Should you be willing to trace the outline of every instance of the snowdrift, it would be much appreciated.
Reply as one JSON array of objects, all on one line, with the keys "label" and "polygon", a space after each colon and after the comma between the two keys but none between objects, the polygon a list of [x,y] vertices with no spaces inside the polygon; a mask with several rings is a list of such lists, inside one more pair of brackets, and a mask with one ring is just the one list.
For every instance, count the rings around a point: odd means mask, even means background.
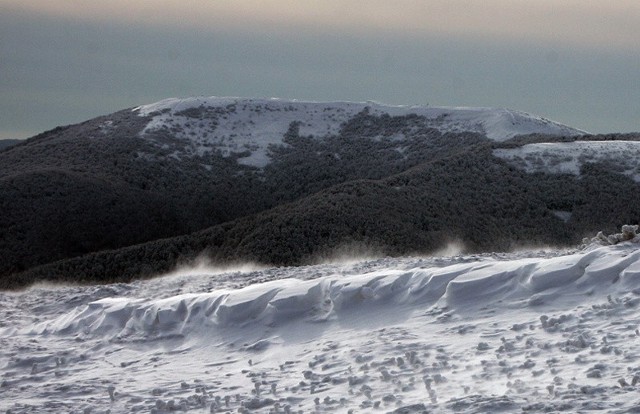
[{"label": "snowdrift", "polygon": [[29,330],[30,334],[78,334],[105,335],[119,340],[161,337],[180,335],[203,335],[225,328],[249,327],[253,324],[275,327],[299,320],[308,322],[339,321],[346,315],[370,312],[372,308],[380,312],[392,312],[400,307],[415,310],[436,306],[459,312],[471,312],[492,303],[501,303],[505,306],[539,306],[543,304],[553,305],[561,297],[592,294],[596,291],[623,293],[636,283],[640,268],[640,250],[631,250],[625,245],[617,249],[600,247],[588,252],[546,259],[528,258],[505,261],[486,259],[437,268],[388,269],[357,275],[346,276],[338,274],[309,280],[287,278],[248,286],[237,290],[218,290],[210,292],[182,294],[163,299],[146,299],[109,297],[92,302],[54,320],[38,324]]}]

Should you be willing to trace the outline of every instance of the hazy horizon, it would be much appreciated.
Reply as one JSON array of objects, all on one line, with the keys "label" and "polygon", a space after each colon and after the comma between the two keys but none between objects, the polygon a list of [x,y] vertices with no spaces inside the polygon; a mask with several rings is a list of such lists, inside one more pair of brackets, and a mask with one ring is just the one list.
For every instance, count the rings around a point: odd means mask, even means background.
[{"label": "hazy horizon", "polygon": [[0,0],[0,138],[26,138],[45,130],[165,98],[200,95],[288,98],[321,101],[376,101],[388,104],[503,107],[525,111],[594,133],[639,131],[640,95],[640,25],[640,3],[624,0],[613,3],[503,0],[354,1],[333,0],[301,2],[281,0],[266,3],[254,0],[233,3],[197,0],[185,4],[173,1],[88,3],[71,0],[30,1]]}]

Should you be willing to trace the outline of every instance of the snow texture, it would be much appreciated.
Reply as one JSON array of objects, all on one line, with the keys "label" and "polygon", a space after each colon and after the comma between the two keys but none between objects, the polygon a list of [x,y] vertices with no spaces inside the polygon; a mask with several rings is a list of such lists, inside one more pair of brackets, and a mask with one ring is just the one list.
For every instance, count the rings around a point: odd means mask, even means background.
[{"label": "snow texture", "polygon": [[[181,272],[150,281],[94,287],[35,287],[20,293],[0,293],[0,411],[13,413],[228,412],[282,413],[315,412],[377,412],[404,413],[435,412],[571,412],[586,411],[629,412],[639,405],[640,369],[640,250],[636,239],[606,246],[591,244],[583,250],[568,252],[554,251],[431,258],[381,259],[355,263],[217,273],[213,271]],[[637,229],[626,228],[628,237]]]},{"label": "snow texture", "polygon": [[621,229],[621,233],[612,234],[607,236],[602,231],[598,232],[596,236],[590,239],[588,238],[583,239],[582,243],[582,248],[586,249],[594,245],[602,246],[613,245],[623,242],[630,241],[637,241],[638,236],[637,233],[639,225],[623,225]]},{"label": "snow texture", "polygon": [[580,175],[580,168],[587,163],[605,162],[615,166],[616,170],[630,177],[636,182],[640,182],[640,141],[576,141],[567,143],[546,143],[528,144],[518,148],[508,149],[495,149],[493,154],[508,161],[517,167],[529,173],[544,172],[558,174],[565,174]]},{"label": "snow texture", "polygon": [[[490,139],[501,141],[523,134],[535,133],[570,136],[583,134],[583,132],[534,115],[508,109],[412,106],[387,106],[372,102],[359,103],[345,102],[307,102],[294,100],[203,97],[183,98],[173,98],[135,108],[139,115],[153,117],[141,135],[148,136],[155,132],[171,132],[174,136],[188,144],[183,151],[174,154],[175,158],[201,155],[216,150],[226,156],[247,151],[249,155],[240,158],[238,162],[262,168],[270,162],[267,151],[269,144],[280,144],[291,123],[300,120],[300,136],[322,137],[338,133],[342,124],[367,108],[372,115],[387,115],[396,116],[414,114],[425,117],[429,126],[444,132],[474,132],[485,134]],[[396,139],[403,140],[401,133]]]}]

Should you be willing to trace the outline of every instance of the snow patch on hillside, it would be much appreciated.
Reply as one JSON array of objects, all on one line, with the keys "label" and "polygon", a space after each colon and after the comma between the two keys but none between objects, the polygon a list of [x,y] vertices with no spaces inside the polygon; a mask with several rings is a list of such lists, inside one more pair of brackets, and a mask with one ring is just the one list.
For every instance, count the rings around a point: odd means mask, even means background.
[{"label": "snow patch on hillside", "polygon": [[583,165],[587,163],[606,162],[612,165],[617,171],[630,177],[640,183],[640,141],[576,141],[574,142],[550,143],[542,143],[528,144],[521,147],[510,149],[497,149],[492,152],[495,156],[505,159],[513,165],[529,173],[543,172],[558,174],[568,174],[579,175]]},{"label": "snow patch on hillside", "polygon": [[[151,120],[143,132],[143,137],[158,132],[168,132],[187,143],[182,154],[176,154],[176,157],[200,155],[212,151],[219,151],[225,156],[235,153],[247,152],[238,162],[262,168],[270,162],[266,151],[270,144],[279,144],[292,122],[300,122],[300,135],[319,138],[339,133],[342,124],[367,108],[371,114],[396,116],[414,114],[425,117],[426,124],[443,132],[473,132],[484,134],[490,139],[501,141],[523,134],[537,133],[555,135],[579,135],[583,132],[542,118],[521,112],[504,109],[482,108],[408,106],[391,106],[370,102],[357,103],[349,102],[309,102],[293,100],[204,97],[183,98],[173,98],[135,108],[140,116],[152,116]],[[403,136],[395,136],[396,140],[403,140]]]}]

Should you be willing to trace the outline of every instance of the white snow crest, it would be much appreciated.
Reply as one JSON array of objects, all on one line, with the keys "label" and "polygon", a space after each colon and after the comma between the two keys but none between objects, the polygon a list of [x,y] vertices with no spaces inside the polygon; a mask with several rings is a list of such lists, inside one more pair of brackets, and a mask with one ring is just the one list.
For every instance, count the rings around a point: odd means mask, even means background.
[{"label": "white snow crest", "polygon": [[[367,107],[375,115],[387,114],[393,116],[415,114],[426,117],[431,126],[445,132],[474,132],[484,134],[490,139],[501,141],[523,134],[538,133],[554,135],[580,135],[584,132],[542,118],[521,112],[503,109],[487,108],[410,106],[391,106],[370,102],[310,102],[293,100],[205,97],[173,98],[135,108],[140,116],[153,116],[143,132],[143,136],[155,131],[170,131],[176,137],[188,144],[183,154],[176,154],[177,160],[182,156],[202,155],[214,149],[221,151],[223,155],[248,151],[250,155],[239,159],[241,163],[263,168],[269,161],[266,150],[270,144],[280,144],[292,121],[300,122],[300,135],[322,137],[338,133],[342,124]],[[398,135],[394,139],[401,140],[403,136]]]},{"label": "white snow crest", "polygon": [[496,301],[519,301],[534,298],[536,303],[553,288],[575,292],[577,282],[594,286],[610,284],[612,276],[593,277],[615,269],[614,277],[640,259],[640,251],[628,251],[634,248],[625,248],[624,268],[617,269],[620,251],[601,248],[568,256],[541,260],[536,258],[507,261],[486,260],[431,269],[388,270],[351,276],[327,276],[312,280],[284,279],[249,286],[239,290],[184,294],[160,300],[150,300],[131,298],[110,298],[98,300],[51,321],[34,325],[29,332],[40,334],[45,333],[108,335],[121,340],[184,335],[229,327],[245,327],[256,323],[269,326],[278,326],[298,319],[314,322],[332,320],[341,320],[343,316],[366,311],[371,307],[404,306],[415,308],[435,305],[461,311],[468,308],[477,308]]}]

